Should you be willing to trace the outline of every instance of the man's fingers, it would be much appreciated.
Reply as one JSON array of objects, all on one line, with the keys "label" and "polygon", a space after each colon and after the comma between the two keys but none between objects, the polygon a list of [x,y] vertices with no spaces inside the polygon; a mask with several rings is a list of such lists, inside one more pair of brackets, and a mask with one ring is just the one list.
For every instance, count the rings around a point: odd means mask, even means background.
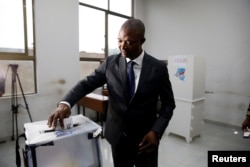
[{"label": "man's fingers", "polygon": [[59,122],[62,129],[64,129],[64,120],[63,122],[64,118],[59,118]]},{"label": "man's fingers", "polygon": [[139,151],[142,152],[150,146],[150,143],[144,139],[143,139],[141,143],[139,145]]},{"label": "man's fingers", "polygon": [[143,145],[139,148],[139,154],[143,153],[144,152],[150,153],[151,152],[154,150],[154,146],[150,145],[148,142],[147,144]]},{"label": "man's fingers", "polygon": [[142,145],[140,148],[140,151],[142,151],[148,148],[149,148],[150,144],[148,142],[146,145]]},{"label": "man's fingers", "polygon": [[53,127],[51,128],[56,129],[58,123],[59,121],[59,123],[62,129],[63,127],[64,129],[64,118],[68,118],[69,117],[71,113],[70,109],[67,105],[63,104],[59,104],[59,106],[57,107],[55,112],[49,117],[47,125],[50,127]]},{"label": "man's fingers", "polygon": [[52,126],[54,114],[50,116],[48,120],[47,124],[49,128]]}]

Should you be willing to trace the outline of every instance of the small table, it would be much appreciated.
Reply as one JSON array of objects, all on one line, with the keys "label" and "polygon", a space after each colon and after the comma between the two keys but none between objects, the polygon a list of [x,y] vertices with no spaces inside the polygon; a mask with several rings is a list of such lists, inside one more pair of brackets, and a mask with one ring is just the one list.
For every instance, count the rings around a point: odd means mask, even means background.
[{"label": "small table", "polygon": [[85,107],[93,110],[96,111],[97,116],[97,120],[95,121],[100,121],[101,127],[102,127],[102,131],[101,136],[104,137],[103,132],[103,125],[104,117],[107,112],[108,106],[109,97],[107,96],[102,95],[94,93],[89,93],[91,94],[88,94],[84,97],[78,101],[78,114],[80,114],[80,108],[82,105],[83,109],[83,114],[85,117]]}]

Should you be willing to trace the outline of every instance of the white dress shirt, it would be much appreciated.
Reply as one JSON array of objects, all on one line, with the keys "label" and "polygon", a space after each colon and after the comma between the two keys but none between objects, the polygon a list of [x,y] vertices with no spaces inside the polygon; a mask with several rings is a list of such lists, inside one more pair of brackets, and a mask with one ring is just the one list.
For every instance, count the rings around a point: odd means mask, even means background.
[{"label": "white dress shirt", "polygon": [[134,72],[135,76],[135,94],[138,86],[138,85],[141,72],[143,58],[144,56],[144,49],[142,52],[136,59],[132,60],[128,58],[126,58],[127,63],[131,61],[134,61],[135,63],[133,67]]}]

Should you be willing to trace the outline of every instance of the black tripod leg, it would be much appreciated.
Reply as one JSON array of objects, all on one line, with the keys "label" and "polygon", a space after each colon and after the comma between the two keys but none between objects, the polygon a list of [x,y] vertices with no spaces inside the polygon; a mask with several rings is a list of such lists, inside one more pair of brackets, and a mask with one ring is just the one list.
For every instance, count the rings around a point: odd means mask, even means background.
[{"label": "black tripod leg", "polygon": [[12,140],[14,140],[14,121],[15,123],[14,117],[13,104],[12,107]]},{"label": "black tripod leg", "polygon": [[14,126],[14,121],[15,123],[14,116],[14,111],[12,111],[12,138],[10,139],[15,140],[14,133],[15,133],[14,130],[15,129]]},{"label": "black tripod leg", "polygon": [[[16,138],[14,139],[17,139],[19,134],[18,131],[18,120],[17,116],[18,112],[18,108],[16,108],[15,118],[16,128]],[[18,107],[18,106],[17,105],[17,107]]]},{"label": "black tripod leg", "polygon": [[31,122],[32,122],[32,118],[29,110],[28,104],[25,97],[21,83],[19,77],[18,73],[16,74],[20,88],[22,94],[23,100],[24,98],[25,106],[27,111]]},{"label": "black tripod leg", "polygon": [[15,76],[16,78],[15,74],[13,74],[12,79],[12,95],[11,99],[12,103],[12,140],[15,140],[15,130],[14,130],[16,127],[16,136],[18,136],[18,124],[17,120],[18,106],[17,91],[16,81]]}]

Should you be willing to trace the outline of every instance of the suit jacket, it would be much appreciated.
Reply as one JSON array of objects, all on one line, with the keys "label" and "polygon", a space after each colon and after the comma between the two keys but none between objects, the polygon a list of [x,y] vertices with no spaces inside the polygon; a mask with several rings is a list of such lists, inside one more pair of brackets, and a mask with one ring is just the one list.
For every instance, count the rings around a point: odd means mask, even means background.
[{"label": "suit jacket", "polygon": [[[137,89],[131,100],[129,97],[129,93],[126,69],[126,60],[121,54],[109,56],[91,75],[80,81],[69,92],[62,100],[68,101],[72,106],[84,96],[99,87],[107,83],[107,87],[109,92],[109,108],[108,110],[104,133],[107,140],[113,145],[117,144],[122,135],[130,136],[139,142],[148,131],[152,130],[161,136],[164,132],[172,116],[175,105],[174,97],[170,81],[166,64],[152,57],[145,52],[139,81]],[[161,104],[159,112],[157,109],[157,105],[160,98]]]}]

